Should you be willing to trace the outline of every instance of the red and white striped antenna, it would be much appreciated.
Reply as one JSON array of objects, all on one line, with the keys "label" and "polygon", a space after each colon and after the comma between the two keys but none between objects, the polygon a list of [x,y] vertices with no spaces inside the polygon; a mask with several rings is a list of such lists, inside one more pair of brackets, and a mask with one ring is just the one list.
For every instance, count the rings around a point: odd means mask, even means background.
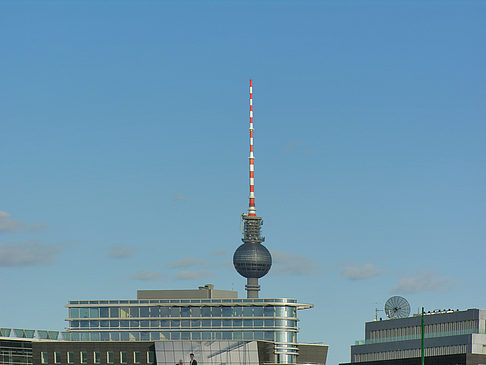
[{"label": "red and white striped antenna", "polygon": [[250,141],[249,164],[249,184],[250,188],[249,203],[248,216],[256,216],[255,202],[254,189],[254,160],[253,139],[254,141],[253,132],[254,128],[253,127],[253,118],[252,85],[252,81],[250,78],[249,91],[249,111],[250,125],[249,129],[250,133]]}]

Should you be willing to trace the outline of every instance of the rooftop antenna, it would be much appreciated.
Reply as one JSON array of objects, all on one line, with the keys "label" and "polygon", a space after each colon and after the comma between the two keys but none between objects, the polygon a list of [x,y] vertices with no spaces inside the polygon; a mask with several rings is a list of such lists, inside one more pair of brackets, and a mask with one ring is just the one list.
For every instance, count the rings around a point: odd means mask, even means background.
[{"label": "rooftop antenna", "polygon": [[249,202],[248,213],[243,213],[241,217],[242,222],[243,244],[238,247],[233,256],[233,263],[238,273],[247,279],[246,289],[248,298],[258,298],[258,294],[260,287],[257,280],[267,274],[270,269],[272,264],[272,260],[270,252],[261,243],[266,239],[261,236],[261,228],[263,221],[261,217],[256,216],[254,188],[254,136],[253,113],[253,83],[251,79],[249,81],[249,124],[250,143],[249,162]]}]

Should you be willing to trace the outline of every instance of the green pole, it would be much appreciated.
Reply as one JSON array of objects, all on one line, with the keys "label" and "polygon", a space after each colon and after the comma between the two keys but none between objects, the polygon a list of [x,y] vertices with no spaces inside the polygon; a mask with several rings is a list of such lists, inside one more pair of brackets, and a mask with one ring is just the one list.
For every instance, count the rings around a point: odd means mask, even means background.
[{"label": "green pole", "polygon": [[424,326],[424,307],[422,307],[421,324],[421,365],[424,365],[425,363],[425,354],[424,339],[425,335]]}]

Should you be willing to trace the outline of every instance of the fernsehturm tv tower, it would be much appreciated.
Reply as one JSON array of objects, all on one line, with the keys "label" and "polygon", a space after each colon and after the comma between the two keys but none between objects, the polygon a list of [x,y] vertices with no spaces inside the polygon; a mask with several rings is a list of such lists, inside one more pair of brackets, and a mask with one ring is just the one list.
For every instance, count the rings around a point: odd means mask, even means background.
[{"label": "fernsehturm tv tower", "polygon": [[272,263],[272,258],[270,253],[266,247],[261,243],[266,239],[261,236],[261,226],[264,224],[262,218],[256,215],[254,188],[254,149],[253,103],[252,82],[250,79],[249,95],[250,141],[249,164],[249,183],[250,189],[248,213],[242,213],[243,229],[243,236],[242,240],[244,243],[238,247],[233,256],[233,261],[235,268],[240,275],[247,278],[247,283],[245,287],[248,298],[258,298],[258,293],[261,289],[257,280],[267,274],[271,267]]}]

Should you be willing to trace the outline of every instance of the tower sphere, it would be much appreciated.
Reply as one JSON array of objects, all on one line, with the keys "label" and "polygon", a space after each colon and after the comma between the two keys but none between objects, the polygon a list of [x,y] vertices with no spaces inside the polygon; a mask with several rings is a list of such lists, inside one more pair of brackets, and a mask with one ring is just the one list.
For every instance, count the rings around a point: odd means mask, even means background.
[{"label": "tower sphere", "polygon": [[233,256],[233,264],[238,273],[244,277],[249,278],[261,278],[269,272],[272,264],[272,258],[270,253],[266,247],[259,243],[244,243],[238,247]]}]

